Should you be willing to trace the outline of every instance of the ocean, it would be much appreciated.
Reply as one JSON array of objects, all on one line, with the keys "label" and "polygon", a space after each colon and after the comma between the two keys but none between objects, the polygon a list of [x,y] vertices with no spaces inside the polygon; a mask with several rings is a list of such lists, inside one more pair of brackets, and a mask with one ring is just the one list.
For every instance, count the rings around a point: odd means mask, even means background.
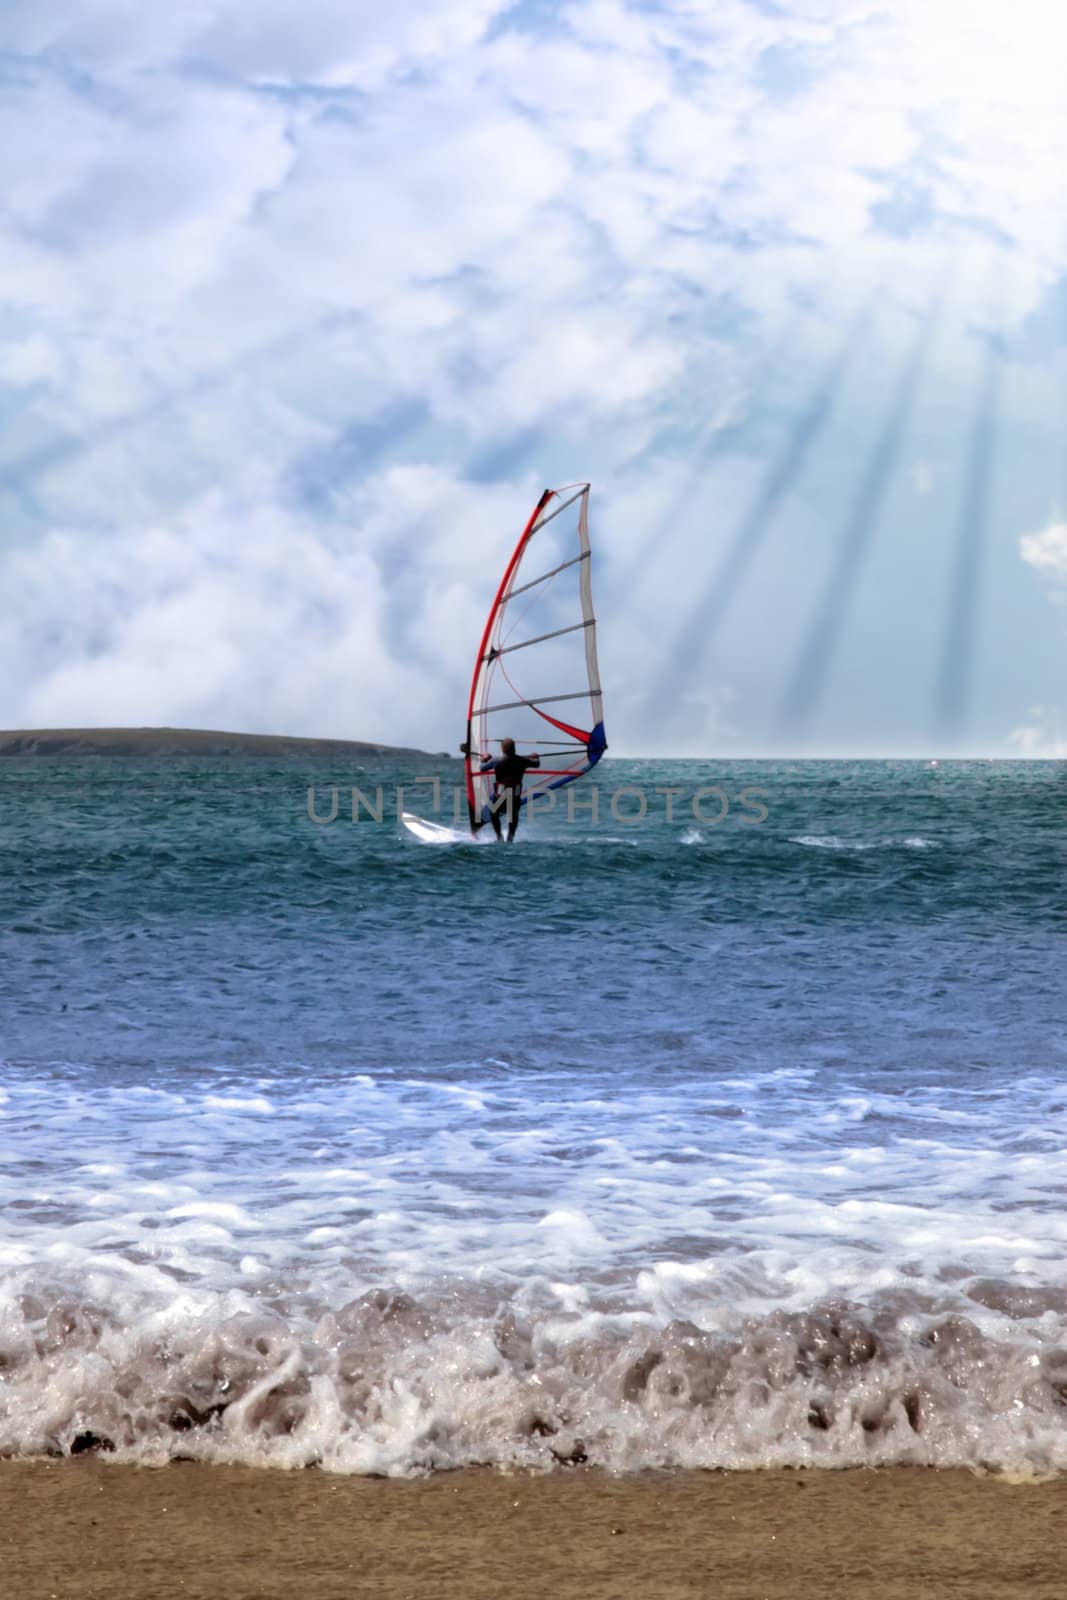
[{"label": "ocean", "polygon": [[401,1476],[477,1463],[558,1470],[912,1463],[1039,1473],[1067,1467],[1067,769],[1061,764],[994,762],[605,762],[550,813],[524,820],[517,844],[418,844],[398,822],[397,804],[448,823],[459,762],[357,765],[338,758],[7,758],[0,770],[0,1454],[104,1453],[139,1462],[191,1459]]}]

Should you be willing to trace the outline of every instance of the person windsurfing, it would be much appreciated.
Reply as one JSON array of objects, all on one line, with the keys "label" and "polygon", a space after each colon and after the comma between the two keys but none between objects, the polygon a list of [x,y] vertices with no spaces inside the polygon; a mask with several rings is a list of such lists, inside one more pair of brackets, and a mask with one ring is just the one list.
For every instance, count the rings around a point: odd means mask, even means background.
[{"label": "person windsurfing", "polygon": [[[515,837],[521,813],[521,791],[526,771],[540,766],[540,756],[536,751],[529,756],[517,755],[513,738],[501,738],[500,743],[502,755],[498,758],[485,757],[479,769],[481,774],[494,773],[494,784],[489,806],[490,820],[498,841],[503,839],[501,812],[507,817],[507,842],[512,843]],[[467,753],[466,746],[461,746],[463,753]]]}]

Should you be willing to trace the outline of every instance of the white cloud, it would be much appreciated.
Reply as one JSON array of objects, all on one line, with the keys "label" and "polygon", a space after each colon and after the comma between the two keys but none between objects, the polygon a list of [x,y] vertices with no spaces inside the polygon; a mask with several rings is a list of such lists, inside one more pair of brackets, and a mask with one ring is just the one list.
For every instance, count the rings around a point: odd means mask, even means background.
[{"label": "white cloud", "polygon": [[[733,0],[711,10],[683,3],[648,12],[607,0],[569,5],[556,26],[483,35],[504,7],[496,0],[456,8],[438,0],[381,8],[308,0],[298,19],[282,0],[200,0],[174,13],[135,7],[127,0],[17,2],[7,21],[14,46],[92,63],[101,91],[44,66],[10,98],[4,138],[18,227],[0,274],[5,300],[67,321],[69,338],[110,339],[132,371],[128,386],[241,350],[272,323],[290,328],[339,306],[373,313],[382,377],[398,389],[404,372],[448,408],[456,400],[448,369],[476,354],[479,379],[493,356],[472,348],[502,300],[512,312],[494,318],[504,371],[520,326],[528,345],[551,337],[553,320],[595,307],[614,344],[642,344],[648,317],[686,316],[690,344],[700,336],[679,287],[696,284],[764,313],[791,278],[832,306],[863,291],[855,269],[893,279],[931,269],[944,247],[910,243],[905,267],[899,241],[869,236],[870,207],[883,193],[877,173],[906,167],[923,145],[916,123],[965,115],[967,139],[984,141],[979,162],[959,137],[928,179],[943,211],[972,210],[1031,245],[1058,236],[1048,204],[1062,163],[1046,128],[1008,172],[981,120],[1000,115],[989,69],[998,49],[1019,50],[982,0],[975,37],[908,5],[895,20],[871,6],[830,4],[771,17]],[[264,81],[365,91],[336,105],[253,92]],[[777,97],[762,80],[769,51],[806,63],[797,93]],[[1013,293],[1021,315],[1050,279],[1049,251],[1033,249]],[[74,375],[73,401],[92,413],[99,386]],[[446,280],[470,268],[482,275],[480,297]],[[1041,83],[1032,71],[999,88],[1008,99]],[[677,376],[677,359],[642,363],[662,381]],[[979,114],[964,93],[972,70],[986,97]],[[1003,189],[980,191],[992,171],[1003,171]]]},{"label": "white cloud", "polygon": [[1012,730],[1008,736],[1008,746],[1024,759],[1067,759],[1067,735],[1064,731],[1064,720],[1058,712],[1048,707],[1034,706],[1028,713],[1031,721]]},{"label": "white cloud", "polygon": [[30,54],[52,52],[61,58],[89,62],[96,71],[127,71],[188,61],[212,64],[238,76],[266,82],[379,88],[391,72],[413,62],[435,62],[474,44],[507,0],[467,0],[459,7],[451,0],[395,0],[388,6],[352,4],[350,0],[303,0],[296,13],[290,0],[183,0],[178,6],[145,6],[137,0],[5,0],[4,25],[8,48]]},{"label": "white cloud", "polygon": [[1024,536],[1019,540],[1019,549],[1023,560],[1037,571],[1042,577],[1056,585],[1067,580],[1067,523],[1059,522],[1051,524],[1042,531]]},{"label": "white cloud", "polygon": [[207,22],[216,7],[213,0],[186,0],[174,7],[145,6],[138,0],[5,0],[3,23],[6,49],[28,55],[50,52],[63,61],[83,63],[97,72],[171,61],[184,48],[188,39]]},{"label": "white cloud", "polygon": [[[777,396],[798,394],[857,305],[881,295],[911,309],[950,273],[949,356],[966,372],[972,325],[1014,327],[1067,268],[1058,197],[1067,149],[1059,80],[1066,24],[1033,0],[1006,11],[995,0],[805,1],[788,9],[696,0],[571,0],[550,16],[497,0],[400,0],[387,7],[322,0],[190,0],[169,9],[123,0],[7,0],[4,42],[23,58],[0,110],[0,380],[17,415],[4,449],[40,542],[6,569],[29,610],[8,628],[9,703],[20,715],[206,717],[321,726],[301,649],[267,665],[266,551],[294,568],[276,624],[305,639],[302,604],[336,586],[373,647],[366,657],[339,640],[309,649],[315,675],[340,683],[344,662],[387,702],[394,735],[416,726],[402,672],[376,678],[374,662],[399,645],[461,654],[500,548],[533,479],[484,491],[463,482],[464,463],[535,430],[539,462],[629,485],[660,476],[641,454],[661,429],[692,430],[695,416],[736,420],[748,403],[747,367],[792,319],[808,329]],[[408,441],[332,471],[331,444],[402,405],[425,416]],[[1062,527],[1022,540],[1022,557],[1049,579],[1064,577]],[[320,508],[294,510],[292,483],[312,456],[323,461]],[[248,612],[233,611],[224,547],[244,577]],[[456,547],[442,554],[437,513],[453,494]],[[201,639],[195,674],[172,670],[182,636]],[[128,609],[112,627],[90,593],[94,583]],[[635,610],[659,649],[670,649],[668,624]],[[338,516],[350,517],[350,555],[337,554]],[[672,501],[676,462],[665,461],[662,502]],[[922,463],[913,479],[921,497],[933,486]],[[626,522],[623,536],[636,544],[648,529]],[[869,374],[877,404],[885,372]],[[720,533],[733,504],[715,508]]]},{"label": "white cloud", "polygon": [[208,25],[197,30],[190,47],[195,53],[224,64],[241,76],[283,84],[298,83],[337,87],[353,86],[369,92],[381,88],[393,74],[416,63],[423,71],[475,46],[494,17],[506,9],[510,0],[421,0],[394,0],[391,5],[351,4],[349,0],[302,0],[296,27],[291,0],[219,0]]},{"label": "white cloud", "polygon": [[174,522],[100,540],[55,530],[34,547],[17,550],[4,557],[5,618],[0,625],[0,655],[6,702],[0,719],[7,725],[79,725],[158,722],[217,725],[236,709],[246,727],[301,725],[321,706],[320,722],[352,728],[355,696],[367,691],[372,707],[388,686],[388,663],[379,633],[381,591],[372,560],[360,553],[334,554],[273,504],[273,485],[249,485],[242,495],[211,494]]},{"label": "white cloud", "polygon": [[251,474],[230,492],[211,492],[168,523],[132,527],[105,539],[57,529],[35,544],[0,554],[0,584],[6,603],[0,623],[0,725],[17,727],[163,723],[314,733],[397,742],[415,736],[437,748],[443,728],[453,727],[472,664],[471,650],[488,601],[482,575],[503,560],[517,531],[518,508],[535,499],[533,483],[477,487],[426,467],[388,470],[363,484],[340,520],[310,530],[301,515],[282,509],[278,482],[267,473]]},{"label": "white cloud", "polygon": [[0,346],[0,361],[5,378],[13,385],[28,385],[60,379],[64,369],[63,358],[55,342],[40,334],[32,334],[26,337],[13,339]]}]

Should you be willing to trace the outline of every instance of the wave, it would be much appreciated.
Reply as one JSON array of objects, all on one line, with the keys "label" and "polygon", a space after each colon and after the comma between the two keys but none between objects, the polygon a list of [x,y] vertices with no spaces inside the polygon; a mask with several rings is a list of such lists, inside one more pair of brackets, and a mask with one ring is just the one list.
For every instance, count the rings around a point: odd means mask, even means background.
[{"label": "wave", "polygon": [[149,1464],[184,1459],[398,1476],[476,1465],[558,1471],[582,1462],[612,1470],[909,1464],[1044,1473],[1067,1467],[1067,1353],[1062,1295],[986,1284],[986,1302],[1016,1319],[1012,1336],[918,1301],[864,1309],[844,1301],[821,1302],[802,1313],[781,1310],[747,1321],[731,1336],[680,1318],[656,1326],[643,1313],[595,1313],[586,1307],[532,1312],[515,1299],[492,1302],[484,1289],[422,1297],[384,1287],[317,1315],[286,1312],[276,1304],[235,1311],[226,1296],[143,1306],[132,1319],[61,1291],[24,1293],[2,1318],[0,1451],[8,1455],[99,1453]]},{"label": "wave", "polygon": [[888,837],[871,840],[848,839],[837,835],[803,835],[792,837],[791,842],[809,848],[855,852],[890,849],[928,850],[938,848],[937,841],[916,835],[900,838]]}]

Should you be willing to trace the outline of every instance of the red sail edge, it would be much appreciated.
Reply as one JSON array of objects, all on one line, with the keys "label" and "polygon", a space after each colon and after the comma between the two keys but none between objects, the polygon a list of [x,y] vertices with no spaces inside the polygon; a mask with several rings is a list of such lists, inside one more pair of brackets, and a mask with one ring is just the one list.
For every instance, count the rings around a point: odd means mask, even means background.
[{"label": "red sail edge", "polygon": [[470,823],[473,832],[477,825],[473,761],[481,762],[481,754],[472,751],[471,746],[474,699],[491,632],[512,577],[539,516],[557,491],[545,489],[526,523],[503,575],[488,615],[474,666],[468,700],[465,766],[465,783]]}]

